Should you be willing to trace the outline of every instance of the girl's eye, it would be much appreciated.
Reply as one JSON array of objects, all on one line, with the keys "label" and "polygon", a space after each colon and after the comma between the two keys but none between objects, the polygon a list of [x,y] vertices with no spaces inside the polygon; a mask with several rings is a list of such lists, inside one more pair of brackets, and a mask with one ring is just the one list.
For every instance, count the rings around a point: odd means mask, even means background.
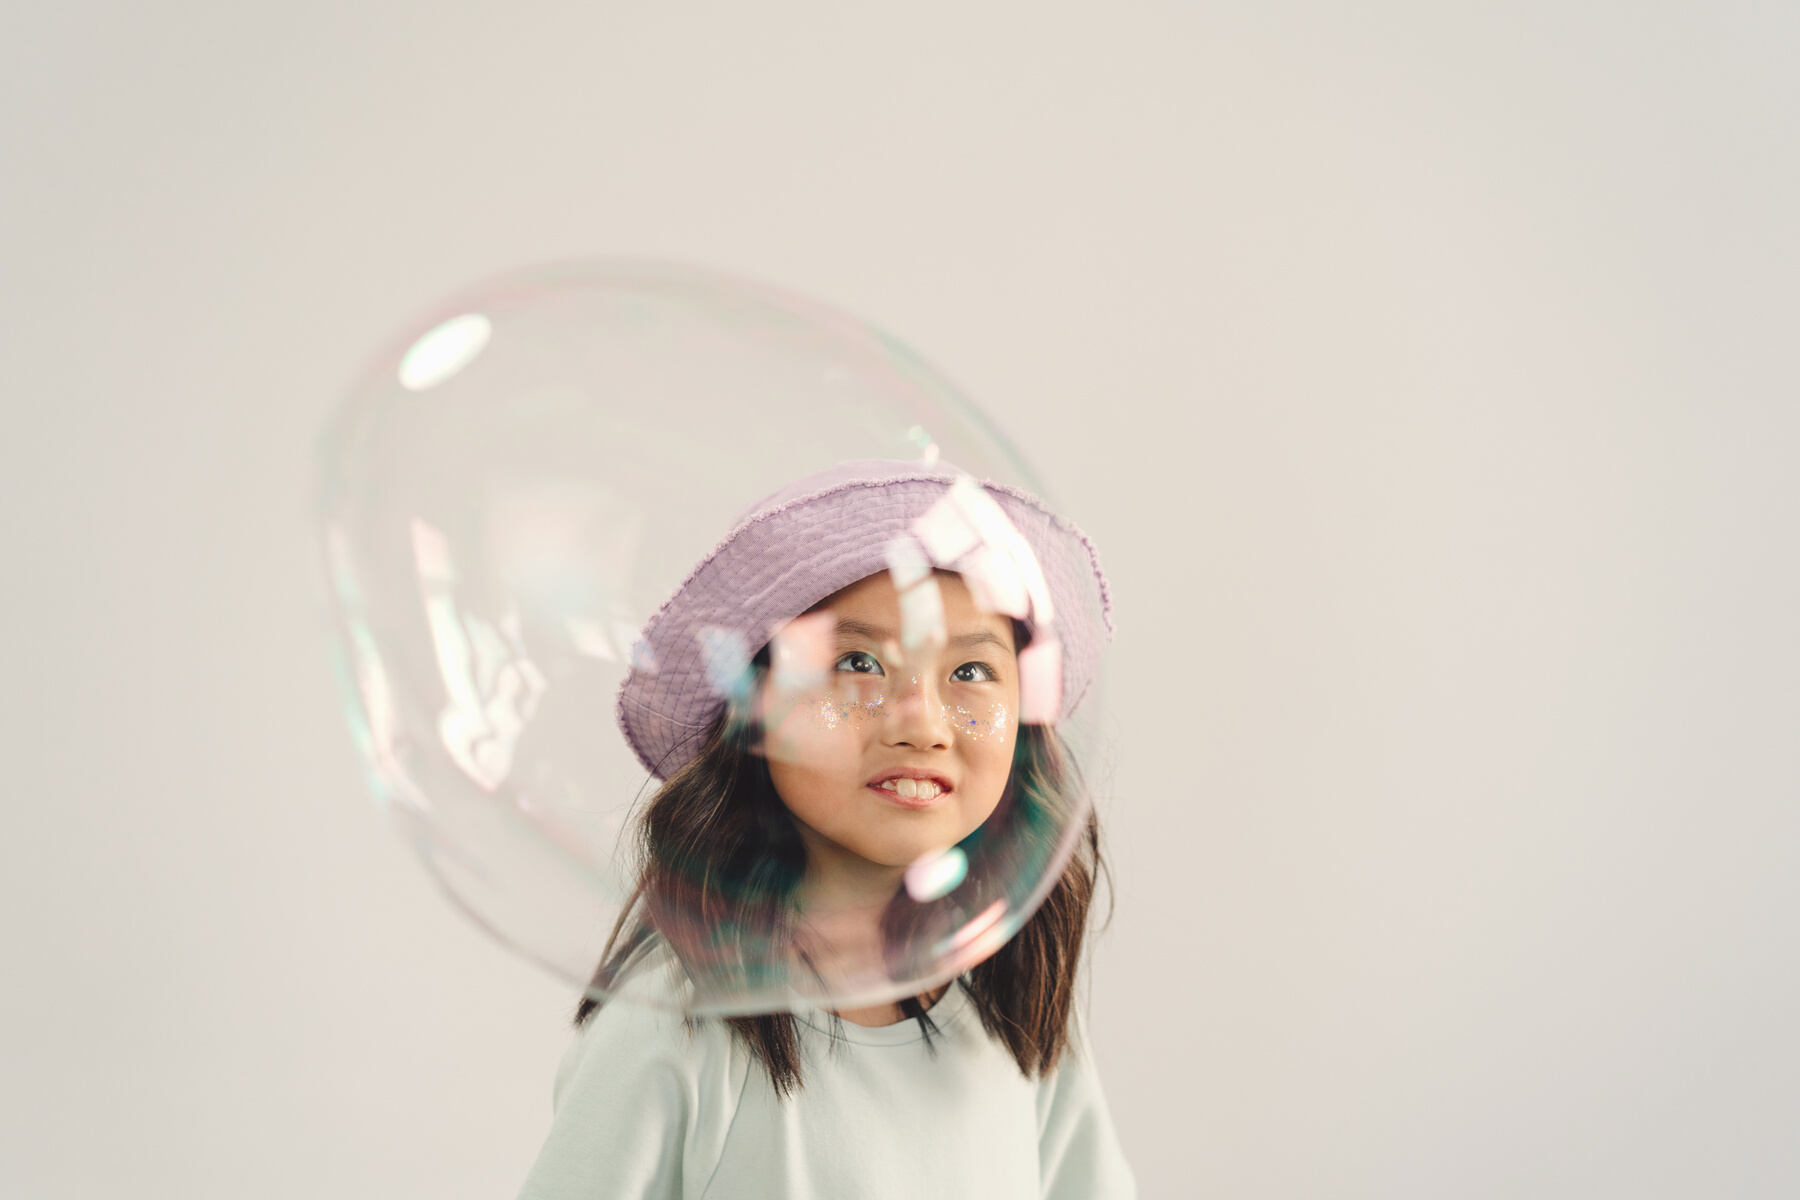
[{"label": "girl's eye", "polygon": [[994,672],[985,664],[978,662],[969,662],[958,667],[950,675],[951,681],[960,683],[991,682],[997,680]]},{"label": "girl's eye", "polygon": [[840,656],[834,668],[839,671],[880,675],[885,674],[878,660],[866,651],[852,651]]}]

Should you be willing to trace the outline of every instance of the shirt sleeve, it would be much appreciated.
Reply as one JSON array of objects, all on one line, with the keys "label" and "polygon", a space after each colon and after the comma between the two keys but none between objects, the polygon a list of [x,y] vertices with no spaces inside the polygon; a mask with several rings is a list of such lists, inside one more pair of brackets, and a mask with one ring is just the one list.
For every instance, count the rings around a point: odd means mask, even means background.
[{"label": "shirt sleeve", "polygon": [[1039,1085],[1039,1185],[1043,1200],[1136,1200],[1136,1182],[1121,1150],[1102,1089],[1086,1047],[1085,1031],[1078,1020],[1056,1073]]},{"label": "shirt sleeve", "polygon": [[595,1013],[566,1053],[556,1076],[553,1125],[520,1193],[520,1200],[677,1200],[683,1190],[684,1149],[695,1117],[696,1081],[687,1042],[692,1041],[677,1015],[615,1001]]}]

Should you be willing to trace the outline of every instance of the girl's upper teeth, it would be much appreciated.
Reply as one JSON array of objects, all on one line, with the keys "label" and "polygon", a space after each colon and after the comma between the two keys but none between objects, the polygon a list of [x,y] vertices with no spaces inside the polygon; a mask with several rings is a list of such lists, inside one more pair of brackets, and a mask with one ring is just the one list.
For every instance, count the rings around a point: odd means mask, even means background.
[{"label": "girl's upper teeth", "polygon": [[887,790],[894,791],[902,797],[911,798],[933,799],[940,794],[941,789],[934,781],[927,779],[916,780],[904,777],[885,781],[879,786]]}]

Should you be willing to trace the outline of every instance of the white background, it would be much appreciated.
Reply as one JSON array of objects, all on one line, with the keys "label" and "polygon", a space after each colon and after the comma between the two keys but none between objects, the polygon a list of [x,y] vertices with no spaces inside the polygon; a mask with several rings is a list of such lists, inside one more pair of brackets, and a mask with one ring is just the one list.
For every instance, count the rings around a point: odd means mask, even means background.
[{"label": "white background", "polygon": [[542,1138],[571,998],[455,917],[364,797],[315,620],[307,497],[311,436],[369,354],[418,310],[490,271],[580,253],[662,255],[766,277],[848,307],[914,343],[993,412],[1100,546],[1120,599],[1110,696],[1119,739],[1108,810],[1119,905],[1093,974],[1094,1039],[1123,1140],[1148,1197],[1795,1196],[1800,1179],[1800,21],[1793,4],[525,4],[11,4],[0,15],[0,1170],[6,1197],[492,1197],[512,1194]]}]

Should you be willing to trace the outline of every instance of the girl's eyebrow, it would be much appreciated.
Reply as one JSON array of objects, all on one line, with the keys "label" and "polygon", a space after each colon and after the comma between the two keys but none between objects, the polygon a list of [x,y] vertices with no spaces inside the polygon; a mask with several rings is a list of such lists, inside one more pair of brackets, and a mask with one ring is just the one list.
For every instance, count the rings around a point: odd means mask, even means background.
[{"label": "girl's eyebrow", "polygon": [[[853,619],[845,619],[836,622],[836,632],[840,641],[846,642],[863,639],[875,644],[882,644],[895,639],[895,633],[888,628]],[[969,649],[981,645],[991,645],[1010,654],[1013,648],[993,631],[981,630],[952,637],[946,643],[946,647],[961,650]]]},{"label": "girl's eyebrow", "polygon": [[896,637],[892,630],[853,619],[847,619],[836,622],[836,630],[841,640],[862,638],[877,644],[892,640]]},{"label": "girl's eyebrow", "polygon": [[968,649],[978,645],[988,644],[1007,652],[1012,652],[1012,648],[996,634],[990,631],[983,630],[950,638],[945,645],[959,649]]}]

